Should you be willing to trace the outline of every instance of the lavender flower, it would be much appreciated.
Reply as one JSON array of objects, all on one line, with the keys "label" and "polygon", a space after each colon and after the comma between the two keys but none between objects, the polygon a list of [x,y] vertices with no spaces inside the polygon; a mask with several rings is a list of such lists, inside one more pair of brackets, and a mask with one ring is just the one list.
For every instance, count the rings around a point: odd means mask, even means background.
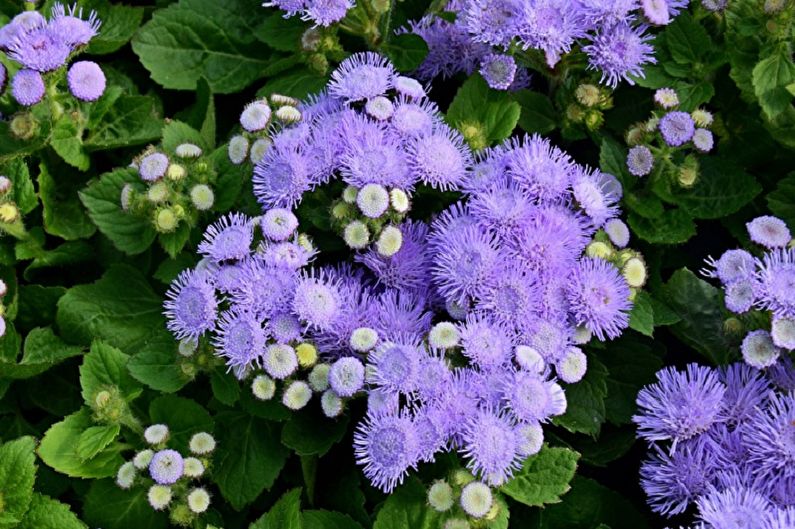
[{"label": "lavender flower", "polygon": [[691,140],[694,134],[695,128],[693,120],[689,113],[678,111],[674,111],[668,113],[660,119],[659,128],[665,142],[672,147],[677,147],[682,145]]},{"label": "lavender flower", "polygon": [[646,27],[642,26],[633,27],[626,23],[619,23],[612,27],[607,27],[593,38],[592,43],[583,47],[583,51],[589,56],[589,68],[601,71],[601,81],[614,89],[622,79],[630,84],[634,85],[633,77],[643,77],[643,65],[657,62],[653,55],[654,48],[648,43],[653,37],[645,33]]},{"label": "lavender flower", "polygon": [[167,325],[170,331],[179,339],[195,339],[213,328],[217,317],[216,312],[218,301],[215,295],[214,289],[206,274],[198,271],[190,270],[181,273],[166,294],[168,299],[164,304],[165,314],[169,321]]},{"label": "lavender flower", "polygon": [[506,90],[511,86],[514,81],[517,69],[516,61],[510,55],[494,54],[485,56],[481,64],[479,71],[490,87],[497,90]]},{"label": "lavender flower", "polygon": [[651,172],[654,162],[654,157],[649,148],[642,145],[638,145],[629,150],[627,158],[627,166],[631,174],[639,177],[647,175]]},{"label": "lavender flower", "polygon": [[364,474],[378,487],[389,493],[397,484],[402,483],[403,479],[410,468],[414,468],[417,462],[417,455],[419,444],[413,424],[410,418],[402,415],[383,414],[381,415],[368,415],[366,422],[361,424],[354,435],[354,444],[357,463],[363,466]]},{"label": "lavender flower", "polygon": [[43,79],[40,73],[34,70],[24,69],[16,73],[11,82],[11,94],[17,102],[25,106],[31,106],[39,102],[43,98],[45,91],[45,87]]},{"label": "lavender flower", "polygon": [[760,216],[745,224],[750,237],[756,243],[769,248],[785,247],[792,239],[790,232],[786,224],[781,219],[771,216]]},{"label": "lavender flower", "polygon": [[627,328],[629,321],[628,312],[631,308],[629,287],[624,279],[615,268],[604,261],[599,259],[584,259],[575,271],[567,290],[567,294],[575,320],[577,324],[584,325],[600,339],[617,337],[623,328]]}]

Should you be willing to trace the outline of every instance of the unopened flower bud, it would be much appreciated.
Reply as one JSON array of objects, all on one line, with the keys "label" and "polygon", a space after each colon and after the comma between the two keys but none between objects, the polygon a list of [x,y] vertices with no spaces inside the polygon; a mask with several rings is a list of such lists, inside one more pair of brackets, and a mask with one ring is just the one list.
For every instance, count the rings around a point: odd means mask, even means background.
[{"label": "unopened flower bud", "polygon": [[19,210],[15,204],[11,202],[7,202],[0,205],[0,221],[8,224],[12,223],[19,219],[20,215]]},{"label": "unopened flower bud", "polygon": [[169,180],[174,181],[178,181],[185,177],[187,173],[186,169],[182,165],[173,163],[169,165],[169,166],[166,172],[166,176]]},{"label": "unopened flower bud", "polygon": [[10,190],[12,186],[12,182],[11,181],[8,177],[4,176],[0,176],[0,195],[4,195]]},{"label": "unopened flower bud", "polygon": [[213,190],[207,184],[198,184],[191,189],[190,194],[191,201],[196,209],[200,211],[206,211],[212,208],[215,199]]},{"label": "unopened flower bud", "polygon": [[277,118],[286,123],[293,123],[298,122],[301,118],[301,113],[298,109],[290,105],[286,105],[279,108],[275,113]]},{"label": "unopened flower bud", "polygon": [[179,221],[173,209],[166,207],[155,212],[154,222],[156,230],[161,233],[169,233],[175,230]]},{"label": "unopened flower bud", "polygon": [[23,112],[15,115],[12,119],[10,125],[11,134],[18,139],[27,141],[33,138],[39,132],[39,123],[31,113],[27,112]]},{"label": "unopened flower bud", "polygon": [[307,343],[300,343],[295,349],[299,365],[303,368],[308,368],[313,366],[317,362],[318,356],[317,350],[314,345]]},{"label": "unopened flower bud", "polygon": [[586,107],[592,107],[598,105],[600,98],[600,92],[598,87],[592,84],[580,84],[575,91],[575,97],[580,104]]},{"label": "unopened flower bud", "polygon": [[156,204],[164,202],[168,200],[169,196],[169,188],[164,182],[160,181],[152,185],[147,192],[147,199],[151,202]]}]

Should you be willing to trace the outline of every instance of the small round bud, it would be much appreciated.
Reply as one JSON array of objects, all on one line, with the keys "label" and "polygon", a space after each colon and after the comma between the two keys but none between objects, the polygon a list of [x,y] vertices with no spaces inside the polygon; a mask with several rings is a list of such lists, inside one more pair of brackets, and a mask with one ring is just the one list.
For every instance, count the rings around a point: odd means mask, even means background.
[{"label": "small round bud", "polygon": [[190,338],[181,339],[178,345],[178,350],[179,354],[185,357],[190,357],[197,351],[198,347],[198,340]]},{"label": "small round bud", "polygon": [[603,242],[598,241],[594,241],[587,246],[586,251],[586,255],[593,258],[608,259],[612,256],[613,252],[612,248],[607,244]]},{"label": "small round bud", "polygon": [[11,181],[8,177],[4,176],[0,176],[0,195],[5,195],[10,190],[12,186],[12,182]]},{"label": "small round bud", "polygon": [[366,224],[355,219],[346,226],[343,232],[343,237],[347,246],[355,250],[360,250],[366,248],[370,242],[370,232]]},{"label": "small round bud", "polygon": [[271,109],[266,100],[259,100],[250,103],[244,108],[239,120],[242,127],[249,132],[256,132],[265,129],[268,125],[271,115]]},{"label": "small round bud", "polygon": [[576,344],[581,345],[585,344],[589,342],[592,336],[591,331],[586,327],[582,325],[575,327],[573,341]]},{"label": "small round bud", "polygon": [[94,399],[94,403],[97,408],[104,408],[111,402],[112,396],[110,392],[106,390],[102,390],[97,393]]},{"label": "small round bud", "polygon": [[402,214],[407,212],[410,208],[410,201],[407,193],[401,189],[395,188],[390,191],[390,203],[393,209],[397,212]]},{"label": "small round bud", "polygon": [[163,510],[170,504],[172,497],[172,492],[170,487],[162,485],[154,485],[149,488],[147,495],[148,502],[153,509],[158,511]]},{"label": "small round bud", "polygon": [[258,400],[267,401],[274,397],[276,388],[276,384],[271,378],[266,375],[257,375],[252,382],[251,389],[253,394]]},{"label": "small round bud", "polygon": [[676,91],[670,88],[660,88],[655,92],[654,99],[655,103],[664,109],[671,109],[679,105],[679,99]]},{"label": "small round bud", "polygon": [[678,183],[683,187],[688,188],[694,185],[698,178],[698,168],[691,165],[684,165],[679,169],[678,176]]},{"label": "small round bud", "polygon": [[272,144],[271,140],[267,138],[258,138],[252,145],[250,151],[249,157],[252,164],[256,165],[261,161]]},{"label": "small round bud", "polygon": [[282,397],[282,403],[288,408],[292,410],[298,410],[304,408],[311,398],[312,390],[306,382],[297,380],[290,383],[290,384],[285,390]]},{"label": "small round bud", "polygon": [[120,488],[125,489],[129,489],[132,485],[136,476],[136,467],[130,462],[125,462],[118,470],[116,479],[116,483]]},{"label": "small round bud", "polygon": [[299,106],[301,102],[292,97],[276,93],[270,94],[270,100],[273,105],[278,106],[289,105],[295,107]]},{"label": "small round bud", "polygon": [[263,365],[266,372],[273,378],[279,380],[283,380],[292,374],[298,367],[298,360],[294,348],[285,344],[270,344],[266,350]]},{"label": "small round bud", "polygon": [[0,298],[4,297],[7,294],[8,290],[7,284],[2,280],[0,278]]},{"label": "small round bud", "polygon": [[154,451],[150,449],[144,449],[135,455],[132,461],[134,466],[138,469],[142,470],[148,468],[151,461],[154,455]]},{"label": "small round bud", "polygon": [[542,373],[544,372],[546,365],[545,361],[541,354],[534,348],[526,345],[520,345],[515,348],[514,356],[516,361],[522,369],[533,372]]},{"label": "small round bud", "polygon": [[365,370],[364,366],[360,360],[354,357],[343,357],[336,360],[331,366],[328,377],[331,388],[339,396],[343,398],[351,397],[360,390],[364,386]]},{"label": "small round bud", "polygon": [[337,417],[342,413],[344,405],[342,399],[333,391],[331,389],[324,391],[321,397],[321,408],[325,416],[331,418]]},{"label": "small round bud", "polygon": [[584,120],[586,127],[590,130],[595,130],[601,127],[604,123],[604,116],[602,112],[593,110],[586,113]]},{"label": "small round bud", "polygon": [[169,233],[175,230],[179,222],[179,220],[173,208],[166,207],[155,212],[155,227],[158,232],[163,233]]},{"label": "small round bud", "polygon": [[691,113],[691,117],[696,125],[696,126],[704,128],[708,127],[713,124],[714,118],[711,112],[701,109],[696,109]]},{"label": "small round bud", "polygon": [[578,104],[571,104],[567,106],[565,113],[567,118],[571,121],[575,123],[581,123],[585,116],[585,112],[583,108]]},{"label": "small round bud", "polygon": [[463,469],[459,469],[454,471],[450,477],[450,481],[457,487],[461,487],[471,482],[475,479],[473,475],[469,472]]},{"label": "small round bud", "polygon": [[156,452],[153,456],[148,468],[150,476],[159,484],[164,485],[170,485],[175,483],[182,477],[184,468],[184,461],[181,455],[176,450],[167,449]]},{"label": "small round bud", "polygon": [[428,490],[427,500],[429,505],[437,512],[445,512],[450,510],[453,506],[455,501],[453,488],[445,481],[441,480],[433,483]]},{"label": "small round bud", "polygon": [[15,138],[26,141],[35,137],[39,130],[39,123],[31,113],[27,112],[23,112],[15,115],[12,119],[9,127],[12,134]]},{"label": "small round bud", "polygon": [[647,268],[645,263],[642,258],[638,256],[635,256],[626,261],[622,270],[622,274],[630,287],[637,288],[641,288],[645,285],[647,278]]},{"label": "small round bud", "polygon": [[742,322],[737,318],[733,317],[728,317],[723,323],[723,329],[725,334],[732,335],[740,335],[744,330],[744,326]]},{"label": "small round bud", "polygon": [[285,105],[276,110],[275,114],[278,119],[286,123],[294,123],[300,121],[302,116],[300,111],[293,106]]},{"label": "small round bud", "polygon": [[645,133],[646,135],[645,127],[641,125],[637,125],[628,129],[625,135],[625,140],[628,146],[630,147],[639,145],[643,143],[645,139]]},{"label": "small round bud", "polygon": [[604,230],[613,244],[619,248],[625,248],[629,242],[630,236],[629,229],[625,223],[619,219],[615,218],[605,222]]},{"label": "small round bud", "polygon": [[300,343],[295,349],[298,360],[299,366],[303,368],[310,368],[317,362],[318,356],[317,350],[315,346],[309,343]]},{"label": "small round bud", "polygon": [[391,100],[383,96],[378,96],[368,100],[365,106],[365,110],[371,117],[381,121],[387,120],[394,114],[394,106],[391,101]]},{"label": "small round bud", "polygon": [[204,488],[195,488],[188,493],[187,498],[188,506],[193,513],[200,514],[205,512],[208,508],[210,504],[210,495]]},{"label": "small round bud", "polygon": [[189,457],[184,459],[183,475],[190,478],[196,478],[200,477],[204,474],[205,468],[203,463],[198,459],[194,457]]},{"label": "small round bud", "polygon": [[358,192],[358,188],[349,185],[343,190],[342,197],[343,201],[348,204],[352,204],[356,203]]},{"label": "small round bud", "polygon": [[203,151],[200,147],[194,144],[190,143],[184,143],[177,146],[175,150],[176,156],[184,159],[197,158],[202,155]]},{"label": "small round bud", "polygon": [[445,308],[448,313],[453,320],[461,321],[465,320],[468,313],[468,308],[467,304],[452,300],[447,300],[445,304]]},{"label": "small round bud", "polygon": [[351,335],[349,343],[353,350],[362,353],[367,352],[374,348],[378,341],[378,333],[373,329],[366,327],[361,327],[354,330]]},{"label": "small round bud", "polygon": [[169,436],[169,430],[167,426],[163,424],[155,424],[146,428],[144,432],[144,437],[147,443],[151,445],[157,445],[166,442]]},{"label": "small round bud", "polygon": [[301,46],[304,51],[315,51],[319,48],[322,36],[319,28],[314,27],[310,27],[302,34],[301,41]]},{"label": "small round bud", "polygon": [[464,122],[459,125],[459,129],[466,141],[473,150],[478,151],[488,146],[489,142],[486,133],[486,129],[484,124],[478,121],[472,122]]},{"label": "small round bud", "polygon": [[15,204],[10,202],[5,202],[7,203],[0,204],[0,221],[10,224],[16,221],[20,216],[19,210]]},{"label": "small round bud", "polygon": [[142,158],[141,158],[138,164],[138,172],[142,180],[149,182],[157,181],[165,175],[169,166],[169,160],[167,156],[160,152],[151,152]]},{"label": "small round bud", "polygon": [[386,226],[381,232],[377,241],[376,242],[376,249],[379,255],[386,257],[391,257],[399,251],[402,245],[402,233],[399,228],[392,226]]},{"label": "small round bud", "polygon": [[390,197],[388,192],[383,186],[376,184],[367,184],[358,193],[356,202],[361,212],[367,217],[375,219],[380,217],[388,209],[390,202]]},{"label": "small round bud", "polygon": [[120,206],[123,211],[128,211],[130,207],[131,202],[135,194],[134,188],[131,183],[126,183],[123,187],[120,194]]},{"label": "small round bud", "polygon": [[587,357],[580,348],[572,346],[568,348],[564,355],[556,364],[556,371],[559,378],[566,383],[572,384],[580,381],[585,375],[587,368]]},{"label": "small round bud", "polygon": [[524,457],[528,457],[537,453],[541,450],[544,441],[543,430],[540,424],[536,422],[525,424],[519,427],[518,432],[520,443],[520,454]]},{"label": "small round bud", "polygon": [[10,87],[13,98],[20,104],[27,107],[31,106],[42,100],[46,89],[44,81],[41,75],[38,71],[27,69],[22,69],[16,73],[11,82]]},{"label": "small round bud", "polygon": [[344,202],[336,202],[331,209],[331,215],[333,219],[339,220],[343,220],[350,216],[352,212],[352,207],[348,204]]},{"label": "small round bud", "polygon": [[213,436],[206,432],[199,432],[192,436],[189,443],[189,448],[192,453],[199,455],[206,455],[212,453],[216,447],[216,442]]},{"label": "small round bud", "polygon": [[249,148],[249,142],[247,138],[241,135],[236,135],[230,139],[227,152],[229,160],[236,165],[242,164],[247,159]]},{"label": "small round bud", "polygon": [[773,342],[776,346],[784,348],[788,350],[795,350],[795,319],[777,316],[774,316],[772,321],[771,334]]},{"label": "small round bud", "polygon": [[191,512],[191,511],[187,504],[183,503],[179,503],[170,507],[169,514],[169,518],[173,525],[181,527],[189,527],[195,518],[195,514]]},{"label": "small round bud", "polygon": [[767,331],[761,330],[757,330],[749,333],[742,342],[741,350],[744,361],[749,365],[758,369],[767,368],[774,364],[779,358],[781,351],[774,343],[771,336]]},{"label": "small round bud", "polygon": [[575,97],[580,104],[586,107],[592,107],[598,105],[600,98],[600,92],[598,87],[592,84],[580,84],[575,91]]},{"label": "small round bud", "polygon": [[164,182],[160,181],[152,185],[147,192],[147,199],[152,202],[158,204],[167,201],[170,193],[168,187]]},{"label": "small round bud", "polygon": [[460,504],[463,510],[470,516],[477,518],[482,518],[486,516],[491,509],[493,500],[491,489],[485,483],[474,481],[464,486],[461,493]]},{"label": "small round bud", "polygon": [[448,349],[458,346],[460,339],[460,332],[455,324],[448,322],[440,322],[433,327],[429,334],[429,343],[433,348],[440,349]]},{"label": "small round bud", "polygon": [[763,7],[764,13],[771,15],[776,14],[782,11],[787,4],[787,0],[765,0]]},{"label": "small round bud", "polygon": [[298,237],[298,245],[308,252],[313,254],[315,250],[313,246],[311,238],[307,234],[301,233]]},{"label": "small round bud", "polygon": [[200,211],[206,211],[212,208],[215,199],[213,190],[208,186],[204,184],[198,184],[191,189],[190,194],[191,201],[196,209]]},{"label": "small round bud", "polygon": [[330,368],[330,364],[317,364],[311,370],[307,378],[311,389],[316,392],[322,392],[327,390],[329,386],[328,380]]}]

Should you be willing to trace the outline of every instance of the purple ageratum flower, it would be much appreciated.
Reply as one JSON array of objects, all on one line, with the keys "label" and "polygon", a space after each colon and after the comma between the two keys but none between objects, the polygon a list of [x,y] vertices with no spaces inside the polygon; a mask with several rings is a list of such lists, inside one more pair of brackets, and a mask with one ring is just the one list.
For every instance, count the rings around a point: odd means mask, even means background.
[{"label": "purple ageratum flower", "polygon": [[153,456],[148,467],[150,475],[155,482],[161,485],[170,485],[176,483],[183,474],[184,465],[184,461],[180,453],[174,450],[168,449],[156,452]]},{"label": "purple ageratum flower", "polygon": [[603,183],[599,170],[593,172],[581,171],[572,180],[572,195],[579,206],[597,227],[603,226],[606,221],[617,216],[619,212],[618,202],[621,198],[613,195]]},{"label": "purple ageratum flower", "polygon": [[671,17],[667,0],[641,0],[641,4],[644,15],[649,22],[656,25],[666,25],[671,21]]},{"label": "purple ageratum flower", "polygon": [[271,334],[276,341],[283,344],[300,340],[302,335],[302,328],[300,323],[296,317],[291,314],[285,313],[275,313],[269,320],[268,328]]},{"label": "purple ageratum flower", "polygon": [[419,101],[407,101],[399,100],[396,106],[390,123],[390,127],[403,137],[414,137],[431,133],[435,125],[441,122],[441,119],[438,108],[435,103],[427,99]]},{"label": "purple ageratum flower", "polygon": [[616,338],[629,323],[629,312],[633,304],[629,301],[630,290],[626,281],[613,265],[601,259],[586,258],[580,261],[568,280],[566,294],[570,304],[570,311],[575,322],[586,327],[601,340]]},{"label": "purple ageratum flower", "polygon": [[260,221],[260,226],[264,235],[273,241],[284,241],[293,235],[299,224],[297,217],[289,209],[275,208],[265,212]]},{"label": "purple ageratum flower", "polygon": [[446,432],[445,428],[447,419],[442,416],[441,410],[433,406],[424,406],[414,412],[413,422],[418,441],[418,447],[419,459],[425,462],[433,462],[435,453],[444,449],[447,441]]},{"label": "purple ageratum flower", "polygon": [[285,267],[279,267],[269,266],[260,259],[250,259],[242,263],[238,278],[238,285],[231,290],[231,299],[238,309],[251,312],[259,318],[266,318],[274,314],[290,312],[292,308],[291,304],[295,293],[295,271]]},{"label": "purple ageratum flower", "polygon": [[651,172],[654,162],[654,157],[649,148],[643,145],[639,145],[631,148],[628,153],[627,158],[627,166],[631,174],[640,177],[647,175]]},{"label": "purple ageratum flower", "polygon": [[584,36],[586,28],[583,18],[583,14],[578,5],[566,0],[538,0],[524,7],[524,17],[519,34],[520,43],[524,49],[537,48],[544,51],[547,64],[550,68],[554,67],[563,53],[569,52],[576,40]]},{"label": "purple ageratum flower", "polygon": [[676,147],[683,145],[692,139],[695,129],[694,121],[688,112],[674,111],[668,113],[661,118],[658,126],[664,140],[669,146]]},{"label": "purple ageratum flower", "polygon": [[417,179],[434,188],[446,191],[457,188],[463,181],[472,163],[471,154],[460,133],[441,123],[436,123],[431,133],[414,138],[408,145],[407,154],[408,167]]},{"label": "purple ageratum flower", "polygon": [[739,249],[725,251],[717,261],[709,257],[706,261],[708,267],[702,270],[703,274],[708,277],[716,278],[725,284],[735,280],[751,276],[754,272],[756,262],[753,256],[747,251]]},{"label": "purple ageratum flower", "polygon": [[490,51],[489,46],[472,39],[467,30],[466,24],[452,23],[438,17],[428,15],[417,21],[410,22],[406,31],[418,35],[423,38],[428,46],[429,51],[421,65],[417,68],[415,75],[422,80],[429,80],[439,76],[445,78],[450,77],[460,72],[471,74],[477,66],[481,57]]},{"label": "purple ageratum flower", "polygon": [[377,184],[387,187],[397,187],[403,189],[410,189],[416,180],[409,174],[403,147],[398,136],[389,133],[385,127],[358,117],[343,121],[343,130],[346,135],[347,143],[340,157],[340,171],[343,181],[360,188],[368,184]]},{"label": "purple ageratum flower", "polygon": [[355,54],[344,60],[331,75],[331,81],[329,85],[329,92],[332,96],[349,101],[357,101],[370,99],[384,94],[394,86],[394,78],[396,74],[392,65],[385,57],[373,52],[364,52]]},{"label": "purple ageratum flower", "polygon": [[734,486],[721,490],[709,486],[707,492],[696,500],[698,508],[698,519],[711,527],[717,529],[749,528],[760,527],[761,521],[768,517],[773,507],[769,501],[757,491],[744,486]]},{"label": "purple ageratum flower", "polygon": [[561,362],[572,342],[572,329],[570,325],[551,318],[542,318],[537,317],[518,321],[518,326],[521,330],[521,339],[529,346],[542,355],[545,360],[551,362]]},{"label": "purple ageratum flower", "polygon": [[258,201],[265,209],[278,208],[288,208],[293,209],[300,201],[304,193],[310,190],[315,183],[312,178],[313,157],[300,151],[286,147],[274,143],[267,151],[262,160],[255,165],[252,180],[254,193]]},{"label": "purple ageratum flower", "polygon": [[206,273],[194,270],[185,270],[172,283],[166,295],[167,299],[164,303],[164,313],[168,319],[167,326],[177,339],[196,339],[204,333],[213,329],[217,318],[217,311],[218,303],[213,286]]},{"label": "purple ageratum flower", "polygon": [[707,153],[713,148],[714,144],[714,140],[712,132],[706,129],[701,128],[697,128],[694,132],[693,138],[692,139],[694,147],[701,152]]},{"label": "purple ageratum flower", "polygon": [[[795,507],[790,506],[786,508],[773,508],[769,510],[766,517],[763,521],[762,529],[787,529],[795,527]],[[728,0],[723,0],[724,4],[724,8]]]},{"label": "purple ageratum flower", "polygon": [[488,313],[498,320],[510,326],[515,325],[533,318],[534,313],[540,306],[540,293],[534,276],[525,268],[517,265],[516,261],[510,261],[503,264],[486,280],[477,293],[476,309]]},{"label": "purple ageratum flower", "polygon": [[522,1],[516,0],[475,0],[469,3],[465,13],[461,14],[465,27],[476,41],[496,46],[507,46],[518,32],[522,24],[526,8]]},{"label": "purple ageratum flower", "polygon": [[101,23],[95,11],[90,11],[87,20],[83,20],[83,9],[74,4],[67,10],[61,3],[57,3],[52,7],[51,18],[48,27],[65,43],[74,49],[79,46],[88,44],[91,39],[98,34]]},{"label": "purple ageratum flower", "polygon": [[0,64],[0,93],[1,93],[5,90],[6,84],[8,80],[8,72],[5,66],[5,65]]},{"label": "purple ageratum flower", "polygon": [[558,384],[545,378],[543,374],[535,372],[520,370],[513,374],[513,378],[508,381],[503,389],[505,396],[505,400],[512,414],[521,422],[544,422],[555,416],[565,413],[567,407],[567,403],[564,391]]},{"label": "purple ageratum flower", "polygon": [[496,239],[478,227],[471,226],[461,229],[452,229],[437,239],[438,249],[432,261],[432,273],[437,288],[446,299],[462,303],[475,296],[482,283],[490,277],[502,259]]},{"label": "purple ageratum flower", "polygon": [[714,370],[694,364],[689,364],[684,372],[679,372],[673,367],[665,368],[657,373],[657,382],[642,389],[637,396],[638,415],[633,416],[633,420],[638,426],[638,436],[649,441],[673,440],[674,449],[677,444],[694,437],[706,431],[715,423],[724,420],[725,405],[723,401],[727,389]]},{"label": "purple ageratum flower", "polygon": [[758,265],[757,277],[759,281],[759,298],[756,305],[763,309],[772,311],[774,315],[781,317],[795,317],[795,249],[775,249],[767,253]]},{"label": "purple ageratum flower", "polygon": [[744,363],[739,362],[722,369],[719,376],[726,389],[724,396],[724,410],[723,415],[729,425],[734,426],[746,423],[756,412],[757,407],[761,407],[766,402],[771,386],[767,378],[758,370],[751,367]]},{"label": "purple ageratum flower", "polygon": [[786,247],[792,239],[791,234],[785,222],[777,217],[771,216],[760,216],[747,223],[746,227],[752,241],[768,248],[773,248]]},{"label": "purple ageratum flower", "polygon": [[72,49],[63,41],[61,36],[56,34],[48,25],[25,32],[15,38],[9,49],[8,57],[21,64],[26,68],[44,73],[58,69],[65,64]]},{"label": "purple ageratum flower", "polygon": [[11,94],[18,103],[25,106],[31,106],[39,102],[43,98],[45,91],[45,85],[42,76],[38,71],[28,69],[24,69],[17,72],[11,82]]},{"label": "purple ageratum flower", "polygon": [[218,355],[226,359],[227,365],[233,368],[243,368],[248,367],[259,361],[265,349],[267,334],[261,323],[251,313],[241,312],[226,312],[220,318],[217,325],[213,345]]},{"label": "purple ageratum flower", "polygon": [[162,178],[165,174],[169,165],[169,159],[165,154],[158,152],[153,152],[143,157],[138,164],[138,170],[140,178],[147,182],[153,182]]},{"label": "purple ageratum flower", "polygon": [[323,271],[310,270],[299,278],[295,286],[295,292],[292,305],[294,314],[309,327],[321,330],[329,328],[340,315],[340,308],[343,302],[339,289],[339,283]]},{"label": "purple ageratum flower", "polygon": [[511,359],[514,346],[509,329],[485,316],[468,316],[466,322],[460,330],[462,353],[476,365],[484,370],[500,368],[508,363]]},{"label": "purple ageratum flower", "polygon": [[222,217],[205,230],[204,239],[198,246],[198,252],[218,262],[232,260],[241,260],[250,255],[254,234],[251,218],[239,213],[231,213]]},{"label": "purple ageratum flower", "polygon": [[401,76],[397,76],[394,81],[395,89],[398,94],[407,98],[417,100],[425,98],[427,94],[426,90],[418,80],[409,77]]},{"label": "purple ageratum flower", "polygon": [[631,76],[638,77],[643,77],[643,66],[655,62],[653,46],[649,42],[653,37],[645,33],[646,25],[631,26],[625,22],[620,22],[611,27],[603,27],[592,39],[591,44],[584,46],[583,51],[588,55],[589,61],[588,68],[601,71],[601,82],[615,88],[622,79],[632,85],[636,84]]},{"label": "purple ageratum flower", "polygon": [[638,0],[580,0],[581,7],[583,15],[589,26],[593,28],[612,25],[616,23],[629,21],[633,18],[631,13],[638,8]]},{"label": "purple ageratum flower", "polygon": [[544,202],[554,202],[561,201],[568,197],[568,192],[572,179],[575,174],[575,165],[571,158],[565,153],[540,136],[536,135],[512,142],[508,155],[508,169],[507,174],[531,197]]},{"label": "purple ageratum flower", "polygon": [[0,28],[0,50],[7,51],[11,49],[15,40],[22,36],[26,32],[46,26],[47,20],[37,11],[25,11],[15,16],[10,22]]},{"label": "purple ageratum flower", "polygon": [[490,87],[497,90],[507,90],[512,84],[516,75],[517,67],[516,63],[513,57],[509,55],[499,54],[489,54],[482,60],[479,71]]},{"label": "purple ageratum flower", "polygon": [[521,468],[520,442],[514,422],[506,414],[484,409],[479,409],[473,413],[466,425],[463,435],[463,454],[468,458],[467,467],[475,474],[492,486],[500,486],[509,480],[515,471]]},{"label": "purple ageratum flower", "polygon": [[421,293],[426,290],[431,264],[426,242],[429,232],[429,227],[425,223],[417,221],[408,221],[400,226],[403,237],[403,243],[397,253],[390,257],[383,257],[373,248],[355,257],[356,261],[362,263],[372,271],[376,277],[378,283],[392,289]]},{"label": "purple ageratum flower", "polygon": [[653,452],[640,466],[641,486],[647,496],[647,500],[653,511],[665,515],[675,515],[683,512],[706,491],[719,469],[715,451],[703,443],[686,442],[681,444],[674,453],[669,453],[653,444]]},{"label": "purple ageratum flower", "polygon": [[433,313],[429,311],[424,298],[415,293],[390,289],[378,296],[377,307],[373,309],[373,324],[379,335],[389,339],[396,339],[400,337],[408,336],[420,338],[430,330]]},{"label": "purple ageratum flower", "polygon": [[370,361],[373,368],[372,380],[381,390],[393,393],[410,394],[416,387],[422,356],[418,345],[414,343],[400,343],[388,341],[378,346],[370,356]]},{"label": "purple ageratum flower", "polygon": [[416,468],[420,448],[417,433],[411,418],[405,415],[393,414],[368,414],[364,422],[360,424],[354,435],[354,448],[357,464],[362,465],[364,474],[374,486],[387,493],[391,492],[397,484],[401,484],[409,469]]},{"label": "purple ageratum flower", "polygon": [[284,18],[287,18],[301,12],[306,6],[306,0],[271,0],[271,1],[263,3],[263,7],[275,7],[285,12]]},{"label": "purple ageratum flower", "polygon": [[530,224],[533,214],[537,208],[528,194],[514,181],[507,176],[503,176],[496,180],[487,188],[472,196],[469,201],[469,210],[471,214],[477,221],[480,227],[494,234],[499,238],[503,240],[518,236],[526,226]]},{"label": "purple ageratum flower", "polygon": [[767,480],[780,479],[784,478],[789,479],[795,478],[795,394],[775,394],[771,393],[767,407],[760,408],[748,423],[745,432],[745,437],[749,453],[749,463],[755,468],[757,475]]},{"label": "purple ageratum flower", "polygon": [[731,311],[739,314],[744,313],[751,309],[757,299],[758,283],[753,276],[739,278],[725,284],[725,306]]},{"label": "purple ageratum flower", "polygon": [[104,92],[106,85],[106,79],[103,71],[95,62],[89,61],[79,61],[72,64],[67,74],[67,80],[70,91],[74,97],[82,101],[93,102],[100,98]]},{"label": "purple ageratum flower", "polygon": [[364,387],[365,369],[361,361],[354,357],[344,357],[335,361],[330,368],[328,377],[330,386],[335,393],[340,397],[345,398],[352,396]]},{"label": "purple ageratum flower", "polygon": [[355,6],[353,0],[308,0],[306,6],[305,12],[301,19],[307,21],[311,21],[318,25],[326,27],[343,19],[349,9]]}]

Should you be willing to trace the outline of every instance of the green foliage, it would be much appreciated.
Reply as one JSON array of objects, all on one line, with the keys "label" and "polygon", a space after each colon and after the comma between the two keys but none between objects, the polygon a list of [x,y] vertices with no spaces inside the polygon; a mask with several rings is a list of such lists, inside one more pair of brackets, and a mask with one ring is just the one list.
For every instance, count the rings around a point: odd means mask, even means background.
[{"label": "green foliage", "polygon": [[539,453],[526,459],[522,467],[507,484],[503,485],[500,490],[508,496],[521,503],[528,506],[540,506],[561,501],[561,496],[570,490],[570,483],[575,473],[580,455],[576,452],[566,448],[544,446]]},{"label": "green foliage", "polygon": [[503,140],[510,135],[518,123],[521,113],[521,108],[519,103],[512,101],[508,94],[491,90],[481,76],[476,75],[469,78],[458,91],[447,112],[447,121],[461,132],[465,138],[474,149],[480,149]]},{"label": "green foliage", "polygon": [[0,491],[2,491],[3,508],[0,512],[0,528],[13,528],[21,521],[31,505],[34,495],[33,489],[36,471],[34,450],[36,441],[30,437],[21,437],[0,446]]}]

